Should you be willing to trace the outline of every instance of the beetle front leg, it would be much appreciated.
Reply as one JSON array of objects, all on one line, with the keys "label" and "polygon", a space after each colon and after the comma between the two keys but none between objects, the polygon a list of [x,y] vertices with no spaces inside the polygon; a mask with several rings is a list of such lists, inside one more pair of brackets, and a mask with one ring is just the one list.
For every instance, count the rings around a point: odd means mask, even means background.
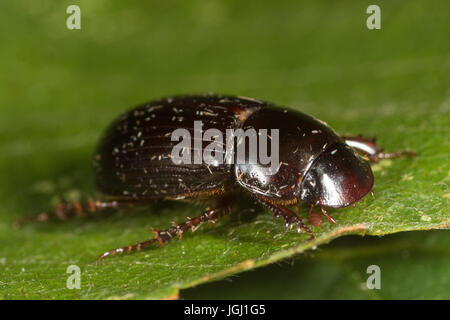
[{"label": "beetle front leg", "polygon": [[164,245],[173,238],[176,237],[182,238],[183,233],[189,229],[193,232],[199,227],[202,222],[209,222],[213,223],[231,211],[231,206],[225,205],[220,207],[211,209],[207,209],[199,216],[192,218],[188,218],[185,222],[178,224],[174,223],[172,227],[163,231],[157,229],[153,229],[154,236],[152,239],[129,246],[113,249],[101,254],[98,258],[99,262],[107,256],[125,252],[129,253],[133,251],[138,251],[153,244],[158,243]]},{"label": "beetle front leg", "polygon": [[297,231],[300,232],[303,230],[307,232],[310,236],[309,240],[314,239],[314,235],[312,231],[305,225],[300,217],[287,208],[281,205],[272,202],[266,199],[256,195],[257,200],[266,207],[270,209],[273,213],[276,218],[280,216],[284,219],[286,227],[291,227],[295,225],[297,227]]},{"label": "beetle front leg", "polygon": [[389,153],[384,153],[383,148],[379,146],[376,142],[376,137],[368,138],[361,136],[363,135],[359,135],[355,137],[345,136],[343,138],[346,144],[355,149],[366,155],[371,162],[377,162],[381,159],[387,159],[396,158],[404,156],[414,156],[417,155],[413,152],[408,150],[400,151]]}]

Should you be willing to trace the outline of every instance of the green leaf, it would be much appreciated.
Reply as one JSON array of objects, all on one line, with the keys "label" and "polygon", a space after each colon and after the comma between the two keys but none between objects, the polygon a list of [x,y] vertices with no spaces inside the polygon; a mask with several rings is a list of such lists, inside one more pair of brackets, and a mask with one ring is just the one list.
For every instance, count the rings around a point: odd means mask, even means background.
[{"label": "green leaf", "polygon": [[[444,31],[449,29],[447,0],[433,7],[423,1],[382,2],[382,30],[370,31],[365,27],[366,5],[352,1],[336,2],[294,1],[282,4],[261,0],[257,8],[241,1],[217,2],[206,5],[203,1],[126,4],[121,1],[104,2],[79,1],[82,12],[82,29],[69,31],[65,28],[66,4],[61,2],[2,1],[0,5],[1,72],[0,79],[2,116],[0,120],[0,297],[6,299],[95,299],[175,298],[180,290],[289,258],[348,234],[379,236],[404,231],[450,228],[449,188],[450,62],[450,44]],[[28,225],[19,229],[12,227],[17,218],[51,209],[61,197],[74,200],[95,196],[91,160],[99,136],[111,120],[128,108],[144,101],[175,93],[195,93],[210,91],[250,96],[273,101],[315,115],[343,134],[375,135],[387,151],[412,149],[418,157],[383,161],[373,166],[375,177],[374,197],[368,196],[357,206],[328,212],[339,222],[312,228],[317,237],[311,242],[305,241],[307,237],[285,229],[282,222],[252,203],[243,203],[214,227],[206,226],[163,247],[146,250],[140,253],[106,259],[101,266],[94,260],[103,251],[151,238],[150,227],[166,229],[172,220],[180,222],[201,212],[202,207],[176,203],[163,203],[147,208],[92,218]],[[315,261],[311,262],[323,276],[328,273],[326,254],[358,259],[358,251],[325,248]],[[386,276],[399,283],[399,289],[376,297],[420,297],[425,295],[408,291],[408,283],[401,284],[400,275],[393,272]],[[66,284],[70,264],[81,268],[81,289],[67,289]],[[442,245],[432,243],[422,248],[437,256]],[[397,250],[397,241],[381,243],[388,253]],[[317,297],[337,297],[336,293],[317,290]],[[448,267],[448,259],[437,259],[437,264]],[[307,207],[300,207],[300,214],[306,217]],[[432,283],[444,275],[438,271]],[[305,297],[300,291],[291,297]],[[433,297],[446,297],[438,292]],[[371,243],[372,251],[379,246]]]},{"label": "green leaf", "polygon": [[[191,289],[181,291],[180,296],[184,299],[448,299],[450,283],[449,269],[450,263],[450,249],[448,245],[450,235],[449,231],[432,231],[428,232],[409,232],[386,236],[381,239],[372,237],[343,237],[314,251],[310,251],[293,259],[286,260],[279,264],[275,264],[249,272],[243,273],[226,281],[218,281]],[[373,272],[368,273],[367,268],[374,265],[380,268],[380,289],[368,289],[367,282]]]}]

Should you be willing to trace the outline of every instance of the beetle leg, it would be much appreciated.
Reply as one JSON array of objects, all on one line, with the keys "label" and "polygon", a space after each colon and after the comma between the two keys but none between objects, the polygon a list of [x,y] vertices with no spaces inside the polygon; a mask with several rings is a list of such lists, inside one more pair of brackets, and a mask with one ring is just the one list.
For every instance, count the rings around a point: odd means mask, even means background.
[{"label": "beetle leg", "polygon": [[311,205],[310,209],[307,216],[309,224],[313,225],[313,226],[317,227],[321,225],[323,220],[321,215],[318,213],[314,211],[314,205]]},{"label": "beetle leg", "polygon": [[369,138],[363,137],[361,134],[355,137],[345,136],[342,138],[345,140],[346,144],[362,153],[372,162],[377,162],[381,159],[387,159],[396,158],[404,156],[414,156],[417,155],[413,152],[408,150],[400,151],[389,153],[384,153],[383,148],[378,145],[375,137]]},{"label": "beetle leg", "polygon": [[133,207],[139,203],[135,201],[118,200],[110,201],[106,201],[92,200],[92,199],[85,202],[68,203],[63,201],[57,204],[56,208],[52,211],[21,218],[16,223],[17,227],[24,223],[37,222],[45,222],[51,219],[67,220],[73,217],[81,217],[89,215],[94,215],[99,212],[108,211]]},{"label": "beetle leg", "polygon": [[310,236],[309,240],[315,239],[313,233],[303,222],[301,218],[287,208],[281,205],[272,202],[268,200],[258,196],[256,196],[257,200],[266,207],[270,209],[273,213],[276,218],[280,216],[284,219],[286,228],[294,225],[297,226],[297,231],[300,232],[303,230],[307,232]]},{"label": "beetle leg", "polygon": [[369,156],[369,158],[372,162],[376,162],[380,159],[390,159],[397,158],[405,156],[408,156],[413,157],[417,155],[413,151],[407,150],[401,150],[403,151],[399,151],[390,153],[385,153],[381,152],[373,156]]},{"label": "beetle leg", "polygon": [[327,218],[328,221],[334,224],[336,224],[336,222],[334,218],[333,218],[329,215],[327,213],[324,207],[322,206],[321,205],[321,210],[323,215]]},{"label": "beetle leg", "polygon": [[179,224],[175,224],[167,230],[161,231],[157,229],[153,229],[154,236],[155,237],[149,240],[132,245],[107,251],[99,256],[98,259],[100,261],[107,256],[125,252],[140,251],[142,248],[147,247],[155,243],[159,243],[160,245],[164,245],[174,237],[182,238],[182,234],[189,229],[194,230],[203,222],[216,221],[231,211],[231,206],[224,206],[206,210],[200,215],[193,218],[189,218],[184,222]]}]

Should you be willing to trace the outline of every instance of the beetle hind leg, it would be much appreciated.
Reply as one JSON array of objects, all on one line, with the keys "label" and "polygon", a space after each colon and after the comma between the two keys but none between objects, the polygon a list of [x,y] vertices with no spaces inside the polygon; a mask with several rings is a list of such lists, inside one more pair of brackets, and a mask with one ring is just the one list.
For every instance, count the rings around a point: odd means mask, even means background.
[{"label": "beetle hind leg", "polygon": [[65,221],[74,217],[95,216],[97,213],[109,211],[113,211],[124,208],[130,208],[136,206],[138,202],[132,201],[120,200],[106,201],[94,200],[90,199],[89,201],[70,203],[63,201],[59,202],[54,210],[20,218],[15,222],[16,226],[20,226],[25,223],[44,222],[51,220],[61,220]]}]

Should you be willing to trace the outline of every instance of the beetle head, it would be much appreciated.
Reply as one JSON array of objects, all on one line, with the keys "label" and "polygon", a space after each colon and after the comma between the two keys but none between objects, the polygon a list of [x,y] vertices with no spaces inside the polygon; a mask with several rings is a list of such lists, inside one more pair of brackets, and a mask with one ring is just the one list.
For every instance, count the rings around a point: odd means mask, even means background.
[{"label": "beetle head", "polygon": [[352,148],[341,142],[330,146],[315,159],[305,174],[301,184],[301,193],[300,197],[302,201],[316,205],[320,205],[337,208],[345,207],[361,199],[372,189],[374,178],[369,164],[360,157]]}]

